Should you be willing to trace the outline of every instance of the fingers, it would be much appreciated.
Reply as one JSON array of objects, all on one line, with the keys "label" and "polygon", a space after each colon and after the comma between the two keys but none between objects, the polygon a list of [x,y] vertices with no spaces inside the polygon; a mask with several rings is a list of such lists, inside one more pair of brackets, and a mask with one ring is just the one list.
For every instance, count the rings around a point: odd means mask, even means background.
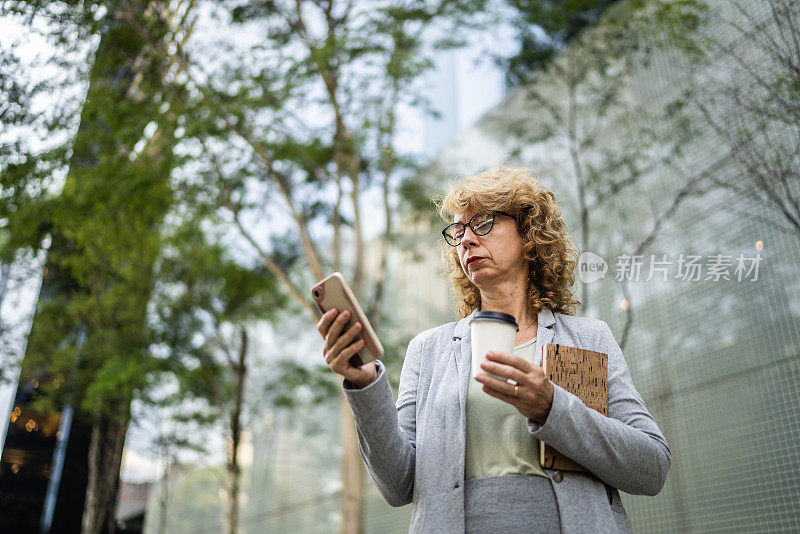
[{"label": "fingers", "polygon": [[[524,359],[501,352],[488,351],[486,355],[487,360],[480,363],[482,372],[476,375],[476,380],[484,384],[484,390],[489,387],[493,392],[505,395],[506,399],[497,395],[492,395],[505,400],[513,399],[518,401],[521,395],[514,397],[514,385],[526,386],[526,392],[542,392],[541,385],[546,385],[547,379],[542,368]],[[529,371],[520,370],[528,367]],[[496,378],[490,375],[495,375],[502,378]],[[506,381],[511,380],[513,384]]]},{"label": "fingers", "polygon": [[344,310],[338,315],[330,326],[325,336],[325,350],[326,354],[331,349],[338,339],[343,329],[347,323],[350,317],[350,313],[349,310]]},{"label": "fingers", "polygon": [[361,340],[355,341],[363,327],[358,321],[343,332],[351,316],[351,312],[347,310],[339,312],[335,308],[325,313],[320,319],[317,325],[317,329],[324,338],[323,347],[323,355],[328,366],[337,373],[341,374],[352,367],[349,363],[350,358],[365,346],[365,342]]},{"label": "fingers", "polygon": [[524,373],[528,373],[533,370],[536,366],[523,358],[502,352],[494,351],[488,351],[485,357],[489,360],[512,366],[518,369]]},{"label": "fingers", "polygon": [[338,309],[332,308],[334,309],[329,310],[323,314],[317,324],[317,329],[323,338],[323,340],[326,336],[331,324],[336,317],[338,313]]},{"label": "fingers", "polygon": [[330,362],[334,358],[354,341],[360,332],[362,328],[360,323],[355,323],[344,333],[338,339],[326,353],[326,362]]},{"label": "fingers", "polygon": [[484,392],[491,396],[499,399],[505,402],[516,406],[519,399],[512,394],[506,394],[496,390],[486,385],[484,385],[482,389]]},{"label": "fingers", "polygon": [[484,391],[488,389],[495,393],[504,394],[513,398],[515,400],[519,400],[513,397],[514,390],[514,386],[503,380],[498,379],[483,373],[478,373],[475,379],[484,384]]},{"label": "fingers", "polygon": [[329,362],[329,367],[335,372],[341,375],[345,376],[347,370],[352,368],[349,362],[350,358],[363,348],[365,344],[364,340],[360,339],[345,348]]},{"label": "fingers", "polygon": [[480,368],[495,375],[501,376],[505,378],[514,380],[514,382],[519,383],[528,375],[512,366],[490,361],[485,361],[480,364]]}]

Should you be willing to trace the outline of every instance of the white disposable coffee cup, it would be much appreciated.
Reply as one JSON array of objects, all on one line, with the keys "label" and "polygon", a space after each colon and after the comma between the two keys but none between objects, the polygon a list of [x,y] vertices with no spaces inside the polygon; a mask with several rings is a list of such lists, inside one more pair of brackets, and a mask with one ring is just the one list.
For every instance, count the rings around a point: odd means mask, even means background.
[{"label": "white disposable coffee cup", "polygon": [[[516,334],[519,328],[514,317],[506,313],[490,311],[478,311],[470,321],[472,358],[471,362],[473,378],[483,369],[479,365],[486,359],[485,355],[489,350],[500,351],[511,354],[513,350]],[[508,379],[487,372],[487,374],[501,380]]]}]

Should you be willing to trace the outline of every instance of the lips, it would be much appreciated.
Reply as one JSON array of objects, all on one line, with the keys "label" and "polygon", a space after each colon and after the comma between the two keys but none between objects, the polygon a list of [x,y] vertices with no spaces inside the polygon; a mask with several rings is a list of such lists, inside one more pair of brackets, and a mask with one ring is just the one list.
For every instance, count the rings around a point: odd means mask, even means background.
[{"label": "lips", "polygon": [[466,265],[468,266],[475,262],[486,258],[482,257],[474,256],[475,257],[471,257],[467,260]]}]

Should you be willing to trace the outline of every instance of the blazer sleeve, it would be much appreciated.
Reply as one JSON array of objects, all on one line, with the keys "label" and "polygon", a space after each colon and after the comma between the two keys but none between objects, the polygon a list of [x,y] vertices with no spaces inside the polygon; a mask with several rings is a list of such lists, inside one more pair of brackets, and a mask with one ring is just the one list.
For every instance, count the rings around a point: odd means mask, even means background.
[{"label": "blazer sleeve", "polygon": [[552,407],[543,426],[528,418],[527,427],[531,434],[584,466],[604,482],[630,494],[657,495],[664,486],[671,461],[671,452],[666,440],[635,388],[621,350],[607,324],[599,320],[599,331],[595,342],[596,350],[608,354],[608,417],[586,406],[579,397],[554,384]]},{"label": "blazer sleeve", "polygon": [[401,373],[397,402],[394,401],[384,364],[376,359],[378,376],[372,383],[361,389],[356,389],[350,381],[345,379],[342,384],[344,393],[355,421],[360,452],[370,475],[384,499],[392,506],[402,506],[412,502],[414,482],[416,451],[416,404],[421,343],[417,336],[409,344]]}]

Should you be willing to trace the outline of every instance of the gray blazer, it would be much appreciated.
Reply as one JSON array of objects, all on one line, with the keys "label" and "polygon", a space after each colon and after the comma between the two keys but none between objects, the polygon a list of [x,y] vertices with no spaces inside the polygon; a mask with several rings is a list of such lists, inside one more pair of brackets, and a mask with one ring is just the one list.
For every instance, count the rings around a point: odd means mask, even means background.
[{"label": "gray blazer", "polygon": [[[469,321],[473,315],[422,332],[410,341],[402,369],[396,404],[382,362],[377,362],[379,377],[364,389],[357,389],[346,379],[343,388],[356,424],[362,458],[380,493],[392,507],[413,503],[410,532],[464,532],[465,407],[471,360]],[[657,495],[663,487],[671,461],[671,452],[663,435],[634,386],[621,350],[605,321],[556,313],[546,308],[539,313],[536,345],[537,365],[541,365],[541,345],[553,342],[608,353],[608,418],[588,407],[577,397],[555,384],[551,410],[544,425],[519,416],[532,436],[555,447],[587,468],[591,473],[545,470],[553,482],[563,533],[632,533],[631,527],[618,490],[632,494]]]}]

